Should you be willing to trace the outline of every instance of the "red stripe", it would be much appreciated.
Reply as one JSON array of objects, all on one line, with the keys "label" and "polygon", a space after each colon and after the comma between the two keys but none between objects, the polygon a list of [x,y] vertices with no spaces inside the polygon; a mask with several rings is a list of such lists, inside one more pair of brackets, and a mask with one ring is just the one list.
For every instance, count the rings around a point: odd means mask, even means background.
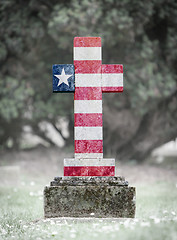
[{"label": "red stripe", "polygon": [[105,73],[123,73],[123,65],[119,64],[105,64],[107,65],[103,64],[102,67],[102,71],[103,75]]},{"label": "red stripe", "polygon": [[81,167],[77,166],[73,166],[71,167],[64,167],[64,176],[115,176],[115,167],[113,166],[87,166]]},{"label": "red stripe", "polygon": [[103,153],[103,140],[75,140],[75,153]]},{"label": "red stripe", "polygon": [[74,47],[101,47],[101,38],[99,37],[75,37],[74,40]]},{"label": "red stripe", "polygon": [[102,87],[102,92],[123,92],[123,87]]},{"label": "red stripe", "polygon": [[76,74],[80,73],[84,74],[82,73],[101,73],[101,60],[75,60],[74,63],[75,68],[75,72]]},{"label": "red stripe", "polygon": [[74,115],[75,121],[74,125],[77,126],[94,126],[92,127],[98,126],[102,126],[102,113],[75,113]]},{"label": "red stripe", "polygon": [[102,100],[102,91],[101,87],[75,87],[74,101],[75,100]]}]

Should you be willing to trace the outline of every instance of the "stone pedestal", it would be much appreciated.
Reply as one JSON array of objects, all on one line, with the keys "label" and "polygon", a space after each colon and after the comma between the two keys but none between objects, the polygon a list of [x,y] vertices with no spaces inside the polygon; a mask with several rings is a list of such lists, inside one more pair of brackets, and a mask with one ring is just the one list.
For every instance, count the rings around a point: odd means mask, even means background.
[{"label": "stone pedestal", "polygon": [[133,218],[135,215],[135,187],[129,187],[127,181],[122,177],[57,177],[51,182],[50,186],[46,186],[44,190],[44,213],[45,217],[49,218],[58,217],[82,217],[123,218]]}]

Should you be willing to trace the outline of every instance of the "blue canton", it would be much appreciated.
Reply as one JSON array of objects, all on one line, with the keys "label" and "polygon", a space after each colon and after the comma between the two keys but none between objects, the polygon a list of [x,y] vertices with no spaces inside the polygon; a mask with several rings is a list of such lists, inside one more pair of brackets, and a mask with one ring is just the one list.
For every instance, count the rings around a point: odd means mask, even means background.
[{"label": "blue canton", "polygon": [[74,92],[75,90],[75,76],[74,65],[72,64],[65,64],[59,65],[55,64],[54,66],[53,64],[53,92]]}]

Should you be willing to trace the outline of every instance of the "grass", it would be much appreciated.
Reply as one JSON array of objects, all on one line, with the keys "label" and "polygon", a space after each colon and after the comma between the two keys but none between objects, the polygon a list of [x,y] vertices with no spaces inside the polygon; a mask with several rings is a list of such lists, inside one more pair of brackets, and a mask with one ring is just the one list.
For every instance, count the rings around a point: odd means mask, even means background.
[{"label": "grass", "polygon": [[33,239],[37,240],[42,239],[59,239],[63,240],[74,239],[80,240],[81,239],[87,240],[94,239],[129,239],[144,240],[148,239],[162,240],[166,239],[175,240],[177,239],[177,188],[176,183],[159,181],[152,184],[144,183],[137,185],[137,203],[136,218],[121,220],[112,219],[108,221],[103,219],[93,219],[90,221],[75,221],[71,219],[60,219],[55,220],[51,219],[45,220],[43,218],[43,193],[42,193],[44,185],[40,182],[39,184],[26,180],[18,188],[10,187],[0,187],[0,239]]},{"label": "grass", "polygon": [[[85,219],[80,220],[74,219],[43,219],[43,190],[45,185],[55,176],[61,176],[63,167],[63,158],[72,154],[61,153],[57,150],[51,149],[38,150],[16,153],[7,153],[0,158],[0,225],[0,240],[6,239],[25,240],[53,239],[62,240],[68,240],[72,239],[81,240],[105,240],[119,239],[124,240],[144,240],[148,239],[157,240],[177,240],[177,174],[173,170],[177,168],[172,168],[166,165],[162,168],[159,166],[146,165],[118,164],[118,174],[125,176],[126,180],[130,181],[131,185],[136,187],[136,219],[96,219],[92,218],[91,220]],[[3,166],[17,166],[20,168],[8,169],[4,170]],[[4,179],[6,184],[2,184]]]}]

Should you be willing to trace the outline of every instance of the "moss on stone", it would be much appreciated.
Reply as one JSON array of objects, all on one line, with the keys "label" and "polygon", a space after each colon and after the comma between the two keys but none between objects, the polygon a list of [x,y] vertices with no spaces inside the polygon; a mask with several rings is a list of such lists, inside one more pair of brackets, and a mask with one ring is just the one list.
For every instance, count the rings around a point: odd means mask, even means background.
[{"label": "moss on stone", "polygon": [[84,178],[84,184],[77,186],[73,185],[73,182],[66,180],[65,184],[62,182],[61,186],[55,186],[45,187],[44,192],[44,209],[45,217],[91,217],[90,213],[94,213],[93,217],[131,217],[131,218],[135,216],[135,188],[126,186],[114,185],[105,185],[105,178],[103,185],[100,181],[96,185],[94,179],[92,185],[88,184]]}]

